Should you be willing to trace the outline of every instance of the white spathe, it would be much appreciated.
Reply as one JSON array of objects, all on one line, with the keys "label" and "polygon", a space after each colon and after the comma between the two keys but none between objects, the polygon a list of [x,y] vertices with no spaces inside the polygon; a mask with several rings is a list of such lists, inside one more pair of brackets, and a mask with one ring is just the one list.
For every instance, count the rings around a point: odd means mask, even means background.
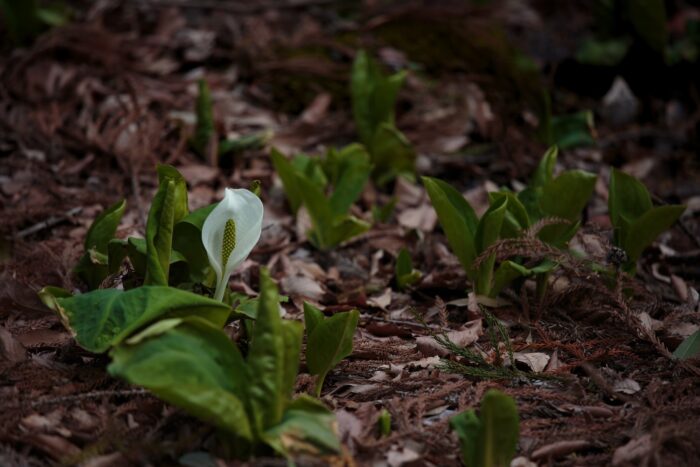
[{"label": "white spathe", "polygon": [[[246,259],[260,238],[264,208],[260,198],[247,189],[233,189],[227,188],[223,199],[212,211],[206,219],[202,228],[202,241],[207,253],[211,267],[216,273],[217,281],[214,299],[222,300],[232,271]],[[225,259],[224,242],[228,223],[229,232],[226,234],[230,253]],[[233,248],[231,248],[231,219],[233,223]]]}]

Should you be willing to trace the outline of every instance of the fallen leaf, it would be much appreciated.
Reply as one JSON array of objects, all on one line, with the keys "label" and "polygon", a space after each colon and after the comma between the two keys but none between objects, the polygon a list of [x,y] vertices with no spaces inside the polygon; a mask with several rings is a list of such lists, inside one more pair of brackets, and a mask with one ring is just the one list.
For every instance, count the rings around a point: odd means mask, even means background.
[{"label": "fallen leaf", "polygon": [[639,383],[632,379],[627,378],[617,382],[614,384],[613,389],[616,393],[617,392],[630,395],[638,392],[642,389]]},{"label": "fallen leaf", "polygon": [[527,368],[536,373],[541,373],[546,367],[550,359],[549,355],[545,353],[537,352],[530,353],[516,352],[514,356],[515,361],[525,365]]},{"label": "fallen leaf", "polygon": [[325,294],[324,289],[315,281],[307,277],[301,276],[289,276],[281,279],[281,286],[285,293],[291,296],[295,296],[307,298],[314,301],[320,301]]},{"label": "fallen leaf", "polygon": [[591,446],[591,442],[584,440],[571,440],[569,441],[561,441],[548,444],[539,448],[533,452],[531,456],[533,460],[537,460],[554,459],[565,456],[574,452],[585,449]]},{"label": "fallen leaf", "polygon": [[[464,327],[460,329],[446,333],[449,340],[460,347],[465,347],[477,341],[483,333],[483,327],[482,320],[480,319],[466,323]],[[426,357],[439,356],[447,356],[450,352],[441,345],[431,336],[420,336],[416,338],[417,349]]]},{"label": "fallen leaf", "polygon": [[19,341],[8,331],[4,327],[0,327],[0,358],[15,363],[21,362],[25,360],[27,356],[25,349]]},{"label": "fallen leaf", "polygon": [[613,466],[634,464],[639,465],[636,461],[642,457],[648,455],[652,449],[652,439],[650,434],[646,434],[642,436],[631,440],[626,444],[617,448],[613,455],[612,464]]}]

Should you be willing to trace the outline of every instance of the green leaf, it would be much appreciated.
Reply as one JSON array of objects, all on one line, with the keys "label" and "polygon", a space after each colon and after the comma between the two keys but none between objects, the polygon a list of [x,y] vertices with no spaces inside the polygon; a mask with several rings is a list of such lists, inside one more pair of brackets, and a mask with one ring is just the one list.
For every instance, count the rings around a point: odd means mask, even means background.
[{"label": "green leaf", "polygon": [[214,125],[213,110],[212,102],[209,88],[207,82],[203,79],[198,80],[198,94],[195,105],[196,119],[195,131],[190,141],[191,148],[201,157],[209,159],[208,149],[211,138],[216,138]]},{"label": "green leaf", "polygon": [[524,230],[530,227],[530,221],[528,213],[525,207],[517,196],[513,193],[501,191],[503,192],[493,192],[489,193],[489,197],[491,205],[498,203],[502,197],[507,199],[507,207],[500,235],[501,238],[512,238],[520,236]]},{"label": "green leaf", "polygon": [[633,270],[636,264],[643,251],[663,232],[671,227],[682,214],[686,207],[682,205],[666,205],[652,208],[646,212],[632,223],[627,234],[622,241],[622,247],[628,255],[628,262],[624,267],[628,270]]},{"label": "green leaf", "polygon": [[517,408],[514,400],[502,392],[492,389],[482,398],[480,412],[478,418],[473,410],[466,411],[450,419],[450,424],[457,433],[460,440],[463,463],[469,467],[508,467],[516,451],[519,435],[519,421]]},{"label": "green leaf", "polygon": [[568,149],[583,146],[589,146],[595,143],[590,131],[594,128],[593,115],[591,111],[582,111],[572,114],[555,116],[551,118],[551,128],[550,132],[552,140],[548,143],[555,144],[562,149]]},{"label": "green leaf", "polygon": [[474,410],[468,410],[450,418],[450,425],[457,434],[460,441],[460,447],[462,459],[465,466],[470,467],[478,467],[477,461],[480,448],[478,441],[479,435],[482,429],[482,424]]},{"label": "green leaf", "polygon": [[[508,198],[503,197],[489,207],[482,217],[478,225],[474,243],[479,252],[483,252],[497,241],[499,240],[501,231],[507,208]],[[479,268],[475,285],[476,293],[482,295],[486,295],[491,296],[491,291],[495,254],[492,254],[483,262]]]},{"label": "green leaf", "polygon": [[395,271],[397,286],[402,289],[416,282],[420,279],[421,275],[420,271],[414,270],[412,262],[409,252],[403,247],[398,254]]},{"label": "green leaf", "polygon": [[475,236],[477,231],[478,219],[473,209],[461,194],[448,184],[438,179],[427,177],[422,177],[423,183],[428,193],[443,230],[446,235],[453,252],[457,257],[467,273],[471,278],[472,272],[472,264],[476,256]]},{"label": "green leaf", "polygon": [[305,330],[307,335],[311,335],[319,324],[323,322],[325,318],[323,312],[317,308],[305,302],[303,307],[304,313],[304,322]]},{"label": "green leaf", "polygon": [[528,277],[532,274],[531,270],[515,262],[507,260],[507,261],[502,262],[496,270],[493,276],[493,285],[491,291],[492,296],[497,296],[506,286],[519,277]]},{"label": "green leaf", "polygon": [[173,249],[182,255],[188,264],[190,280],[193,282],[204,282],[210,269],[209,260],[206,251],[202,242],[201,232],[204,221],[218,203],[216,203],[203,207],[192,212],[175,224],[173,236]]},{"label": "green leaf", "polygon": [[243,439],[253,441],[254,435],[245,406],[249,375],[242,357],[236,346],[223,331],[206,321],[195,318],[185,318],[158,322],[144,332],[145,336],[133,344],[123,343],[111,351],[112,361],[108,368],[110,374],[124,379],[132,384],[145,387],[160,398],[221,429]]},{"label": "green leaf", "polygon": [[634,177],[614,168],[613,169],[610,177],[608,206],[610,219],[615,230],[614,237],[616,246],[621,246],[621,239],[627,236],[630,224],[640,217],[654,206],[648,191],[644,185]]},{"label": "green leaf", "polygon": [[514,400],[505,394],[493,389],[487,392],[483,398],[481,404],[480,418],[482,425],[479,438],[479,445],[482,446],[481,454],[478,458],[477,464],[496,467],[508,467],[516,451],[519,435],[519,420],[517,407]]},{"label": "green leaf", "polygon": [[411,177],[414,172],[416,153],[410,143],[402,133],[391,124],[383,123],[378,128],[371,141],[370,149],[374,166],[373,175],[378,185],[383,186],[398,175],[405,175]]},{"label": "green leaf", "polygon": [[540,230],[539,236],[542,240],[558,246],[568,241],[576,232],[581,214],[592,194],[596,183],[596,175],[580,170],[572,170],[563,173],[543,187],[539,205],[542,215],[546,217],[555,217],[570,221],[572,224],[549,225]]},{"label": "green leaf", "polygon": [[693,334],[687,337],[677,348],[673,353],[674,357],[682,360],[695,357],[700,355],[700,329]]},{"label": "green leaf", "polygon": [[291,394],[283,392],[286,381],[285,364],[287,360],[284,353],[286,348],[283,333],[279,307],[279,296],[276,286],[265,269],[262,269],[260,275],[260,293],[258,305],[258,311],[247,360],[250,372],[249,391],[250,403],[252,411],[253,424],[257,433],[261,433],[270,427],[277,425],[282,419],[283,413]]},{"label": "green leaf", "polygon": [[530,181],[529,186],[533,188],[542,188],[547,184],[553,180],[554,169],[555,167],[558,155],[558,148],[556,145],[550,147],[545,153],[542,158]]},{"label": "green leaf", "polygon": [[334,414],[318,401],[305,395],[301,395],[289,404],[281,422],[267,431],[264,436],[265,441],[279,453],[288,457],[303,454],[317,456],[339,453],[341,448],[338,440],[336,427],[337,423]]},{"label": "green leaf", "polygon": [[360,196],[370,175],[371,167],[369,155],[362,145],[354,144],[344,148],[340,151],[329,151],[325,165],[332,167],[332,175],[329,179],[334,189],[329,200],[332,213],[337,218],[344,216],[349,210],[352,205]]},{"label": "green leaf", "polygon": [[103,261],[97,260],[94,251],[105,258],[108,258],[108,244],[113,238],[126,208],[126,201],[123,200],[114,204],[104,211],[94,220],[87,233],[84,245],[85,252],[82,256],[74,271],[88,286],[90,290],[97,288],[100,284],[109,274],[108,261]]},{"label": "green leaf", "polygon": [[384,223],[388,222],[396,206],[398,200],[396,196],[393,196],[385,205],[381,206],[377,204],[372,206],[372,217],[374,222]]},{"label": "green leaf", "polygon": [[391,432],[391,414],[383,407],[379,414],[378,419],[379,431],[381,436],[388,436]]},{"label": "green leaf", "polygon": [[331,229],[326,235],[326,245],[319,248],[327,248],[339,245],[352,238],[362,234],[370,229],[371,225],[363,220],[357,218],[353,216],[349,215],[341,219],[334,222]]},{"label": "green leaf", "polygon": [[351,90],[353,115],[360,139],[366,145],[370,144],[378,127],[382,123],[393,123],[396,98],[405,78],[405,73],[401,72],[388,77],[384,76],[376,62],[366,52],[361,50],[356,55],[351,74]]},{"label": "green leaf", "polygon": [[264,131],[262,132],[245,135],[235,139],[225,139],[220,142],[218,148],[218,152],[219,158],[231,154],[238,154],[248,150],[262,149],[272,137],[273,135],[271,131]]},{"label": "green leaf", "polygon": [[283,352],[284,360],[282,364],[283,371],[282,382],[279,390],[280,394],[288,400],[293,393],[299,366],[300,355],[303,336],[303,325],[297,321],[282,320],[281,326],[283,345]]},{"label": "green leaf", "polygon": [[72,297],[72,294],[68,291],[62,288],[53,286],[45,286],[37,293],[42,303],[55,312],[59,314],[60,306],[57,301],[58,298],[67,298]]},{"label": "green leaf", "polygon": [[185,180],[174,167],[165,165],[158,165],[159,188],[152,202],[148,217],[146,229],[147,257],[147,265],[144,285],[168,285],[170,260],[171,254],[174,225],[188,215],[187,189]]},{"label": "green leaf", "polygon": [[302,190],[297,181],[297,171],[284,155],[275,148],[272,148],[270,154],[274,169],[282,181],[285,193],[291,209],[295,215],[303,201]]},{"label": "green leaf", "polygon": [[158,318],[195,315],[222,327],[230,313],[230,308],[222,303],[196,294],[173,288],[160,286],[144,286],[124,292],[117,289],[103,289],[67,298],[55,298],[59,307],[58,312],[67,328],[73,333],[78,344],[91,352],[100,353],[119,343],[135,331]]},{"label": "green leaf", "polygon": [[[305,318],[307,322],[307,344],[306,359],[310,374],[317,375],[316,394],[319,397],[326,374],[344,358],[351,354],[354,333],[359,319],[359,312],[355,310],[335,314],[329,318],[317,321],[319,311],[306,302],[304,306]],[[309,325],[313,328],[311,332]]]}]

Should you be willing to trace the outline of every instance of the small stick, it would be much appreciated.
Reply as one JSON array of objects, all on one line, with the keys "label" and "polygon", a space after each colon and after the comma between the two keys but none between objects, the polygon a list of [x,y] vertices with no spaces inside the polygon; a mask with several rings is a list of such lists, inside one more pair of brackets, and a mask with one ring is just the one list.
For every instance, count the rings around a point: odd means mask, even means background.
[{"label": "small stick", "polygon": [[18,232],[15,236],[15,238],[23,238],[38,232],[52,227],[64,221],[73,216],[78,214],[82,211],[83,207],[76,207],[71,209],[61,216],[52,216],[45,220],[31,226]]}]

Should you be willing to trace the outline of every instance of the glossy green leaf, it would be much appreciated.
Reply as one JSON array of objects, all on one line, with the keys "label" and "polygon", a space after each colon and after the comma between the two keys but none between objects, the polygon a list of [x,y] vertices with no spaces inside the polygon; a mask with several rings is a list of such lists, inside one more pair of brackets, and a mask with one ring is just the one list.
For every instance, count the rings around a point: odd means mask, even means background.
[{"label": "glossy green leaf", "polygon": [[360,197],[370,175],[371,169],[370,157],[366,150],[360,145],[354,144],[344,148],[340,151],[330,151],[326,160],[326,165],[332,167],[332,176],[329,177],[333,190],[329,200],[332,213],[337,218],[344,216],[349,210],[353,203]]},{"label": "glossy green leaf", "polygon": [[297,181],[297,175],[296,170],[283,154],[273,147],[270,154],[274,169],[282,181],[285,193],[291,209],[295,215],[303,201],[302,190]]},{"label": "glossy green leaf", "polygon": [[96,289],[105,278],[109,275],[108,260],[108,244],[113,238],[126,208],[126,201],[123,200],[114,204],[104,211],[94,220],[87,233],[84,245],[85,252],[80,259],[74,271],[88,286],[90,290]]},{"label": "glossy green leaf", "polygon": [[170,260],[172,248],[174,225],[188,215],[187,189],[185,180],[174,167],[165,165],[158,165],[159,188],[152,202],[148,217],[146,229],[147,257],[147,264],[145,280],[145,285],[168,285]]},{"label": "glossy green leaf", "polygon": [[219,203],[215,203],[196,210],[192,212],[175,224],[173,236],[173,251],[179,253],[186,261],[188,266],[190,282],[204,282],[210,269],[208,257],[202,241],[201,230],[205,219],[217,205]]},{"label": "glossy green leaf", "polygon": [[558,146],[551,146],[544,154],[530,181],[529,186],[533,188],[541,188],[553,180],[554,169],[555,167],[558,155]]},{"label": "glossy green leaf", "polygon": [[423,183],[427,191],[437,215],[442,228],[446,235],[451,248],[469,276],[471,274],[472,264],[476,256],[475,236],[477,231],[478,219],[473,209],[461,194],[448,184],[438,179],[427,177],[422,177]]},{"label": "glossy green leaf", "polygon": [[262,149],[272,137],[273,133],[270,131],[264,131],[262,132],[249,134],[233,139],[225,139],[219,142],[218,149],[218,153],[219,157],[238,154],[250,150]]},{"label": "glossy green leaf", "polygon": [[457,434],[460,442],[460,448],[462,460],[465,466],[470,467],[480,467],[477,460],[479,448],[478,441],[479,435],[482,429],[482,424],[474,410],[468,410],[450,418],[450,425]]},{"label": "glossy green leaf", "polygon": [[[504,197],[492,204],[482,217],[478,225],[474,241],[478,251],[483,252],[497,241],[499,240],[501,231],[507,208],[508,198]],[[475,285],[476,293],[483,295],[491,295],[491,290],[495,260],[495,254],[491,254],[487,259],[483,261],[477,272],[477,277]]]},{"label": "glossy green leaf", "polygon": [[619,170],[613,168],[610,176],[608,206],[610,219],[615,231],[614,235],[616,244],[620,245],[622,238],[627,235],[629,226],[633,222],[654,206],[648,191],[644,185],[634,177]]},{"label": "glossy green leaf", "polygon": [[513,193],[503,191],[499,192],[493,192],[489,193],[489,197],[491,205],[498,203],[502,197],[507,199],[507,207],[500,235],[503,238],[512,238],[520,236],[524,231],[530,227],[530,221],[528,213],[525,207],[517,196]]},{"label": "glossy green leaf", "polygon": [[284,409],[289,400],[291,394],[283,392],[285,383],[285,363],[288,359],[285,355],[285,339],[282,328],[282,320],[280,316],[278,290],[266,270],[262,269],[260,277],[260,293],[258,305],[258,312],[254,327],[247,361],[250,372],[249,393],[253,422],[256,432],[261,433],[267,428],[278,424],[282,419]]},{"label": "glossy green leaf", "polygon": [[413,284],[419,280],[421,276],[420,271],[414,269],[410,255],[410,253],[404,248],[402,248],[397,257],[395,272],[397,286],[402,289]]},{"label": "glossy green leaf", "polygon": [[185,316],[198,316],[218,326],[223,326],[230,313],[230,307],[217,301],[196,294],[173,288],[160,286],[145,286],[126,291],[115,289],[103,289],[67,298],[55,298],[59,308],[58,312],[67,328],[73,333],[78,344],[92,352],[101,353],[120,342],[138,329],[159,318]]},{"label": "glossy green leaf", "polygon": [[541,229],[538,236],[544,241],[560,246],[572,238],[578,228],[581,215],[593,192],[596,181],[596,175],[580,170],[571,170],[563,173],[543,187],[539,205],[543,216],[559,218],[570,221],[570,224],[564,224],[548,225]]},{"label": "glossy green leaf", "polygon": [[623,239],[621,245],[627,254],[629,261],[626,267],[632,269],[644,250],[663,232],[671,227],[682,214],[686,207],[682,205],[666,205],[652,208],[646,212],[629,226],[629,230]]},{"label": "glossy green leaf", "polygon": [[305,321],[307,325],[307,346],[306,355],[307,365],[311,374],[317,375],[316,394],[320,395],[323,383],[328,372],[344,358],[351,354],[354,333],[359,319],[359,312],[355,310],[335,314],[331,317],[318,319],[320,311],[306,302],[304,306]]},{"label": "glossy green leaf", "polygon": [[55,312],[58,313],[60,309],[60,307],[57,301],[58,298],[67,298],[72,297],[72,294],[68,291],[62,288],[53,286],[45,286],[37,293],[42,303]]},{"label": "glossy green leaf", "polygon": [[264,440],[279,453],[287,457],[305,454],[317,456],[339,453],[341,448],[337,435],[335,416],[320,402],[305,395],[301,395],[289,404],[280,423],[267,431],[264,435]]},{"label": "glossy green leaf", "polygon": [[673,353],[674,357],[681,360],[695,357],[700,355],[700,329],[693,334],[687,337],[676,349]]},{"label": "glossy green leaf", "polygon": [[182,408],[189,413],[233,435],[250,441],[255,437],[246,411],[248,371],[237,347],[222,330],[208,322],[197,318],[184,318],[158,322],[135,339],[133,343],[125,342],[111,351],[112,361],[108,368],[109,373],[124,379],[132,384],[145,387],[163,400]]},{"label": "glossy green leaf", "polygon": [[473,410],[468,411],[451,418],[450,423],[459,436],[463,460],[464,464],[470,467],[508,467],[515,454],[519,437],[519,420],[517,408],[514,400],[507,395],[491,388],[484,396],[481,402],[480,413],[478,418]]}]

